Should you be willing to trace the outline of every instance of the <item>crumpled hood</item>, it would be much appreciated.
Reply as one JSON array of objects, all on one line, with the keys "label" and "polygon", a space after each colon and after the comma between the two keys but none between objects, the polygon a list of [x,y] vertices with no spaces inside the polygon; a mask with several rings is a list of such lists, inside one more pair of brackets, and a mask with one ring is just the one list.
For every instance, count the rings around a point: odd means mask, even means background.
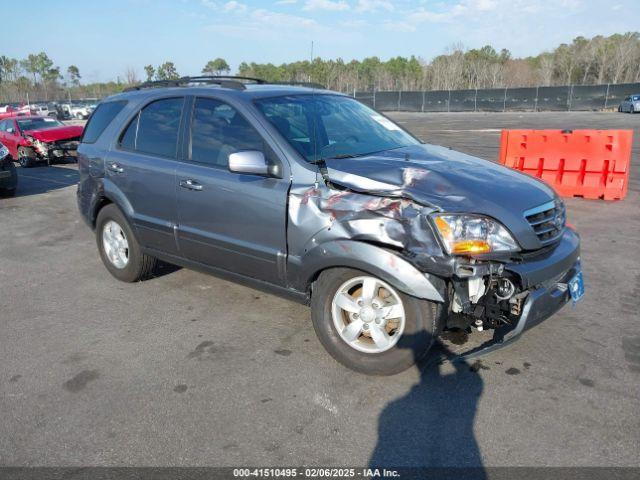
[{"label": "crumpled hood", "polygon": [[407,147],[355,158],[326,160],[328,178],[332,182],[356,191],[407,198],[424,205],[438,208],[446,212],[459,212],[483,214],[499,220],[511,231],[524,249],[540,248],[538,239],[524,217],[524,211],[553,200],[556,196],[552,189],[537,179],[494,163],[439,146],[425,144]]},{"label": "crumpled hood", "polygon": [[79,126],[68,126],[64,126],[40,130],[32,130],[24,131],[24,134],[31,136],[40,141],[48,143],[61,140],[76,138],[82,135],[83,127]]}]

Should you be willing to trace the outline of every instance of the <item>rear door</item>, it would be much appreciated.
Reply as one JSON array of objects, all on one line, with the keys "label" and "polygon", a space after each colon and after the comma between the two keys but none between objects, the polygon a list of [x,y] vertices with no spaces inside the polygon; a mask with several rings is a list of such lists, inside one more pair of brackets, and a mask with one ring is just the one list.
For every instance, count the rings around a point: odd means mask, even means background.
[{"label": "rear door", "polygon": [[176,183],[175,178],[179,137],[185,99],[183,96],[156,99],[145,105],[130,121],[120,137],[117,145],[109,153],[105,162],[105,176],[116,188],[116,194],[121,195],[130,206],[130,213],[139,242],[145,247],[169,254],[177,254],[177,246],[174,230],[177,222],[176,203]]},{"label": "rear door", "polygon": [[[181,252],[186,258],[200,263],[278,284],[284,283],[284,264],[286,248],[286,210],[289,181],[288,167],[274,152],[274,145],[256,129],[239,110],[218,98],[194,98],[185,141],[185,161],[180,163],[177,170],[178,224],[178,239]],[[283,178],[277,178],[231,172],[228,168],[228,154],[244,150],[261,150],[269,161],[280,164]]]}]

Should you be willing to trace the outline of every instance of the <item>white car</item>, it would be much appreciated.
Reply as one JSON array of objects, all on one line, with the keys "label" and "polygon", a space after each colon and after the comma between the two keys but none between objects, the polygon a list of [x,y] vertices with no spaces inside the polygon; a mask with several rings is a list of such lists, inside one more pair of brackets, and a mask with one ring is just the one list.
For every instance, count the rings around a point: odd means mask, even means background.
[{"label": "white car", "polygon": [[77,119],[87,119],[90,115],[93,110],[90,105],[76,104],[67,104],[63,106],[69,113],[70,116]]},{"label": "white car", "polygon": [[626,112],[633,113],[640,112],[640,95],[630,95],[623,100],[619,106],[618,109],[619,112]]},{"label": "white car", "polygon": [[31,115],[47,117],[57,117],[57,112],[54,110],[50,110],[48,104],[31,104],[30,109]]}]

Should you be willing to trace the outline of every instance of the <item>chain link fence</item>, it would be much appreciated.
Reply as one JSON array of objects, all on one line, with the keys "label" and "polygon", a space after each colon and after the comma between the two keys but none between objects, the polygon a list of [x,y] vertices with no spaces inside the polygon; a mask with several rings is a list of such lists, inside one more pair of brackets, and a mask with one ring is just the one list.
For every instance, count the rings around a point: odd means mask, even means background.
[{"label": "chain link fence", "polygon": [[625,97],[632,94],[640,94],[640,83],[631,83],[627,84],[611,84],[587,86],[569,86],[455,90],[427,91],[401,91],[355,92],[353,97],[380,111],[437,112],[496,112],[519,111],[592,111],[616,108]]}]

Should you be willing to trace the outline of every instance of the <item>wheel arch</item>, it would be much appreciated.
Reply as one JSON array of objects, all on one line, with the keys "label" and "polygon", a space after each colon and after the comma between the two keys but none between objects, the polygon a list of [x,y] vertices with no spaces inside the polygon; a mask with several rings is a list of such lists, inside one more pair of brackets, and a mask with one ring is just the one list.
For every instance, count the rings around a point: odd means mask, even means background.
[{"label": "wheel arch", "polygon": [[298,279],[299,287],[313,295],[312,285],[324,271],[335,268],[352,268],[378,277],[406,294],[423,299],[438,302],[445,302],[446,283],[440,278],[420,271],[396,252],[369,243],[350,240],[337,240],[319,245],[302,257],[300,263],[302,267]]},{"label": "wheel arch", "polygon": [[135,231],[132,220],[133,216],[133,207],[126,197],[116,185],[107,179],[103,179],[101,191],[97,192],[92,202],[91,225],[95,228],[98,215],[101,209],[110,204],[115,204],[123,213]]}]

